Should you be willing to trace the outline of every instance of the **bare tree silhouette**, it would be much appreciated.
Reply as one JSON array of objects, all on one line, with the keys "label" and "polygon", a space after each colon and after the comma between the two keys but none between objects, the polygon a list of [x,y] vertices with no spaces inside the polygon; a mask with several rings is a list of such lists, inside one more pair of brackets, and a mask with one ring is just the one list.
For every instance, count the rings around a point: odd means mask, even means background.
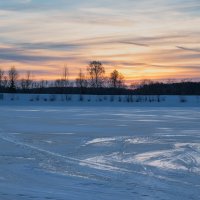
[{"label": "bare tree silhouette", "polygon": [[0,67],[0,88],[3,87],[3,82],[4,76],[4,72]]},{"label": "bare tree silhouette", "polygon": [[13,67],[12,66],[8,72],[8,83],[10,90],[10,91],[14,92],[16,90],[18,77],[19,77],[18,73],[14,66]]},{"label": "bare tree silhouette", "polygon": [[84,73],[83,73],[81,69],[80,70],[78,76],[78,78],[76,80],[76,86],[79,88],[84,89],[82,88],[87,88],[88,84],[88,82],[86,78]]},{"label": "bare tree silhouette", "polygon": [[69,71],[67,65],[65,65],[63,69],[63,78],[61,79],[63,82],[63,87],[65,88],[69,86]]},{"label": "bare tree silhouette", "polygon": [[116,70],[114,70],[110,75],[110,87],[115,88],[123,88],[125,84],[124,81],[124,76]]},{"label": "bare tree silhouette", "polygon": [[27,71],[25,75],[25,78],[22,78],[20,82],[21,88],[24,90],[30,89],[31,85],[32,85],[33,81],[31,78],[31,72],[29,71]]},{"label": "bare tree silhouette", "polygon": [[90,81],[91,87],[98,88],[103,87],[103,82],[105,71],[105,70],[101,62],[97,61],[91,61],[87,69],[88,72],[90,77]]}]

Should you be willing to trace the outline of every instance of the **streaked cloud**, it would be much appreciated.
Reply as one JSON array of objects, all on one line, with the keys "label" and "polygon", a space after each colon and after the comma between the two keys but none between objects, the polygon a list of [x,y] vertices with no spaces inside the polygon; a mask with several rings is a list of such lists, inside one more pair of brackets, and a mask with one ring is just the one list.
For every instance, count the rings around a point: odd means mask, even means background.
[{"label": "streaked cloud", "polygon": [[136,79],[149,78],[154,78],[158,79],[162,78],[179,77],[185,78],[190,77],[196,78],[200,77],[199,65],[200,61],[200,25],[200,0],[143,0],[139,1],[129,0],[55,0],[42,1],[40,0],[0,0],[0,66],[8,67],[13,64],[23,71],[27,65],[41,77],[47,73],[48,78],[54,78],[58,75],[57,71],[61,70],[64,63],[68,63],[73,78],[80,68],[85,68],[90,60],[101,60],[106,66],[108,73],[114,68],[119,69],[126,76],[129,81]]},{"label": "streaked cloud", "polygon": [[200,52],[200,48],[191,48],[185,47],[177,46],[177,48],[187,51]]}]

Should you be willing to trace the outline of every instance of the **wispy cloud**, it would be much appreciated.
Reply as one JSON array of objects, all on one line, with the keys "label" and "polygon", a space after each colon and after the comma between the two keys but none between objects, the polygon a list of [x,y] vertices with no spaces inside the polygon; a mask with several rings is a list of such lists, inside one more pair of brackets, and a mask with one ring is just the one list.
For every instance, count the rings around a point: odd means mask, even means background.
[{"label": "wispy cloud", "polygon": [[200,52],[200,48],[189,48],[185,47],[177,46],[177,48],[183,50],[187,51]]},{"label": "wispy cloud", "polygon": [[66,59],[70,60],[70,57],[66,58],[67,57],[55,56],[40,55],[35,52],[29,53],[24,50],[16,48],[0,48],[0,60],[14,61],[21,62],[33,62],[37,63],[47,61],[58,60],[56,61],[68,60]]},{"label": "wispy cloud", "polygon": [[73,75],[78,72],[80,67],[84,68],[90,60],[97,59],[103,61],[109,72],[115,67],[117,67],[131,79],[147,77],[170,77],[178,74],[182,77],[187,76],[189,71],[190,76],[199,76],[200,50],[199,44],[200,25],[200,0],[143,0],[139,1],[125,0],[55,0],[42,1],[40,0],[0,0],[0,57],[1,63],[17,63],[18,68],[23,69],[25,64],[30,64],[31,68],[41,75],[49,71],[48,75],[53,77],[52,70],[61,67],[63,62],[68,62]]}]

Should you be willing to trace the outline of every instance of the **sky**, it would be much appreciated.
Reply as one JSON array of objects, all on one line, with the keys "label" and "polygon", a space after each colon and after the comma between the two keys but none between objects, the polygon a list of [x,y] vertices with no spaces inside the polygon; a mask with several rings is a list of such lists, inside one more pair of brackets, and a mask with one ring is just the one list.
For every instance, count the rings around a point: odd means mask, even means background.
[{"label": "sky", "polygon": [[101,61],[106,69],[108,75],[114,68],[123,73],[128,83],[129,82],[145,79],[191,79],[195,80],[200,79],[200,0],[0,0],[0,68],[6,70],[14,65],[22,74],[29,70],[33,73],[36,79],[52,79],[59,78],[65,65],[69,66],[68,67],[71,79],[76,77],[80,68],[84,70],[87,68],[89,62],[95,60]]}]

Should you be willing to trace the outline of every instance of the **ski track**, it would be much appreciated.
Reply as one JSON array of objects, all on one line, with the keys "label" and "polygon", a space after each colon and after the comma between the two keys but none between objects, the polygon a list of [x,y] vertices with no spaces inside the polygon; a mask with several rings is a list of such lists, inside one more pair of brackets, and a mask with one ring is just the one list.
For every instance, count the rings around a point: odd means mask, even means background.
[{"label": "ski track", "polygon": [[[65,171],[60,171],[57,169],[52,170],[53,167],[51,166],[55,160],[61,159],[61,162],[65,162],[67,164],[72,164],[76,166],[85,166],[96,169],[105,171],[109,171],[117,173],[127,173],[132,174],[134,173],[146,176],[150,176],[155,178],[162,179],[173,182],[179,182],[179,181],[165,177],[159,176],[151,173],[153,172],[148,172],[145,166],[150,166],[159,167],[165,169],[171,169],[188,170],[188,169],[180,165],[181,166],[168,162],[170,157],[172,161],[176,158],[180,159],[182,157],[186,156],[187,160],[193,163],[197,163],[196,159],[189,153],[185,153],[187,154],[182,156],[178,155],[173,157],[173,153],[176,149],[169,151],[147,152],[149,153],[139,154],[125,159],[120,157],[114,153],[110,155],[100,156],[88,158],[84,160],[78,159],[72,157],[66,156],[53,152],[22,142],[16,140],[3,134],[1,129],[0,137],[1,139],[14,144],[21,147],[30,149],[36,152],[34,160],[37,160],[37,157],[41,157],[41,155],[36,156],[39,152],[45,158],[40,166],[53,173],[59,173],[63,175],[76,176],[82,178],[98,180],[110,180],[110,177],[104,177],[94,176],[83,174],[77,171],[72,173]],[[130,139],[127,135],[126,137],[106,138],[97,138],[92,140],[85,143],[85,145],[89,145],[94,144],[120,140],[124,139],[125,141],[136,144],[145,143],[149,144],[151,140],[142,138],[140,139],[136,138]],[[136,171],[123,168],[116,167],[109,163],[109,161],[115,162],[130,163],[137,163],[141,164],[145,171],[143,172]],[[190,185],[190,183],[184,182],[185,185]],[[182,146],[185,144],[178,144],[178,146]],[[186,162],[186,160],[184,159],[181,161]],[[165,155],[166,159],[161,155]],[[48,164],[44,164],[46,160]],[[153,144],[156,141],[152,140]],[[7,132],[6,135],[10,135]],[[198,151],[198,157],[200,154]],[[200,185],[195,185],[199,187]]]},{"label": "ski track", "polygon": [[[33,170],[55,175],[74,178],[87,181],[86,185],[90,189],[90,184],[99,185],[117,190],[122,192],[129,191],[135,192],[137,199],[193,199],[195,200],[200,198],[200,183],[198,179],[200,175],[200,127],[195,127],[199,118],[197,117],[200,112],[194,113],[190,113],[188,117],[182,117],[177,115],[187,113],[178,109],[175,115],[165,114],[169,111],[163,111],[162,117],[158,117],[157,110],[151,110],[152,115],[148,109],[145,116],[142,109],[141,114],[127,113],[109,113],[102,110],[101,117],[107,115],[106,120],[100,119],[96,125],[97,130],[101,130],[102,124],[106,124],[104,130],[109,130],[109,122],[112,127],[111,131],[118,133],[109,135],[98,133],[85,136],[83,140],[77,141],[77,150],[73,152],[73,156],[67,155],[69,152],[56,152],[54,148],[59,140],[65,137],[73,138],[77,135],[75,130],[63,130],[48,134],[48,130],[39,137],[39,130],[32,140],[30,139],[33,135],[18,130],[8,130],[0,127],[0,139],[32,153],[30,157],[24,156],[0,155],[0,159],[7,159],[11,164],[12,160],[24,160],[23,162],[31,162],[35,163]],[[29,114],[17,119],[20,120],[36,120],[33,122],[50,124],[47,119],[48,115],[51,120],[56,119],[54,115],[52,116],[47,113],[60,111],[53,109],[42,111],[42,117],[38,116],[42,109],[16,109],[16,113],[26,112]],[[68,120],[72,120],[79,130],[89,130],[90,122],[94,122],[92,118],[96,115],[92,113],[84,114],[78,114],[79,110],[77,109],[69,111],[73,113],[71,118],[67,117]],[[142,130],[147,132],[142,135],[136,134],[132,136],[129,134],[133,123],[135,123],[136,131]],[[143,129],[143,123],[150,127],[160,123],[148,136],[148,130]],[[35,197],[21,192],[16,199],[34,198]],[[0,192],[0,199],[3,195],[5,199],[15,199],[15,197],[6,193]],[[51,194],[47,197],[47,190],[43,199],[56,199]],[[6,180],[4,176],[0,174],[0,182],[5,182]],[[89,117],[88,124],[86,119],[81,121],[80,116]],[[189,128],[187,120],[194,124]],[[29,115],[32,111],[36,116]],[[66,196],[66,193],[60,194],[62,196]],[[36,194],[35,198],[41,199]],[[109,116],[115,116],[111,120]],[[156,198],[154,191],[158,194]],[[174,123],[173,127],[169,123]],[[134,188],[130,185],[134,183]],[[192,187],[191,192],[188,188]],[[174,126],[177,122],[178,126]],[[183,193],[179,192],[183,189]],[[135,110],[136,113],[140,110]],[[51,138],[47,137],[54,136]]]},{"label": "ski track", "polygon": [[[66,156],[56,153],[40,148],[26,143],[17,141],[5,136],[2,136],[2,132],[0,138],[8,142],[13,143],[19,146],[28,148],[29,149],[34,150],[37,152],[42,153],[45,158],[46,154],[48,157],[49,158],[46,160],[50,161],[50,157],[48,156],[52,156],[52,160],[56,160],[57,158],[62,159],[62,161],[66,162],[66,163],[79,165],[80,162],[83,165],[89,166],[93,166],[98,168],[100,169],[104,169],[109,171],[124,172],[132,172],[130,171],[125,169],[119,168],[106,164],[100,164],[95,163],[74,158]],[[84,178],[88,178],[90,177],[86,177]],[[82,176],[80,177],[85,177],[83,176]]]}]

